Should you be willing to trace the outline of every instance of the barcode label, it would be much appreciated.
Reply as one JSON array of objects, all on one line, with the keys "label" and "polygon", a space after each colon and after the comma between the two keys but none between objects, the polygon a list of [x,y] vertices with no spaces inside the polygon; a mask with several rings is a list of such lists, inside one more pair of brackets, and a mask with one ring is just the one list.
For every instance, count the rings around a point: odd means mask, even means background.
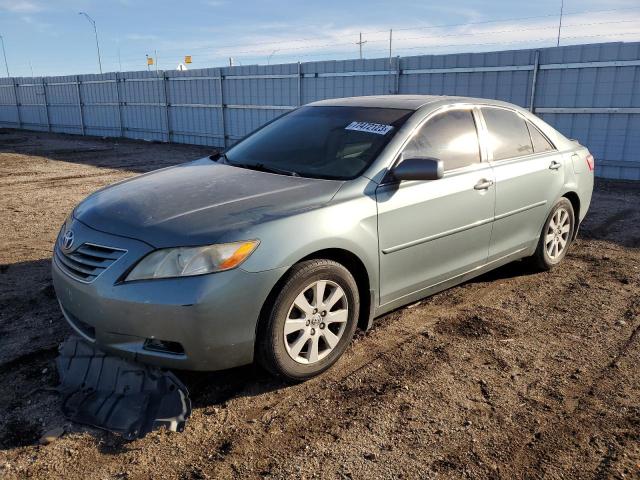
[{"label": "barcode label", "polygon": [[360,122],[354,121],[344,128],[347,130],[359,131],[381,135],[385,135],[394,128],[392,127],[394,126],[381,124],[365,122]]}]

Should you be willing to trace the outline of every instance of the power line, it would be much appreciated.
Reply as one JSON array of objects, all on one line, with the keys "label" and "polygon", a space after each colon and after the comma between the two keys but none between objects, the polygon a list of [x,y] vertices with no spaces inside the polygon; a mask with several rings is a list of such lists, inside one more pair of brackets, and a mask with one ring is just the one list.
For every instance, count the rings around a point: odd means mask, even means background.
[{"label": "power line", "polygon": [[[401,37],[397,37],[393,40],[399,41],[406,40],[434,39],[454,37],[468,37],[492,35],[529,31],[548,30],[557,28],[553,25],[535,27],[504,30],[493,30],[481,32],[472,32],[421,36]],[[308,45],[279,49],[280,52],[287,52],[314,49],[322,49],[330,47],[343,46],[348,46],[354,44],[351,42],[335,42],[331,43]],[[620,21],[594,22],[565,25],[564,28],[569,28],[587,26],[607,25],[629,23],[635,23],[635,20],[618,20]],[[247,50],[233,53],[234,55],[261,54],[266,54],[274,51],[270,48],[255,50]],[[378,39],[354,42],[362,48],[359,42],[366,43],[388,43],[388,38]],[[221,57],[227,54],[220,53]],[[127,57],[133,60],[134,57]]]},{"label": "power line", "polygon": [[[477,37],[525,31],[543,31],[557,27],[553,26],[542,25],[534,27],[514,29],[432,35],[420,36],[393,37],[394,42],[393,46],[395,51],[425,49],[477,46],[524,43],[550,42],[549,38],[483,43],[434,44],[419,46],[412,46],[402,47],[397,43],[409,40],[436,39],[451,37]],[[331,39],[325,37],[309,37],[305,39],[292,39],[219,46],[197,46],[189,48],[169,47],[163,51],[192,50],[199,50],[204,49],[215,50],[215,55],[208,54],[205,58],[227,57],[229,53],[222,50],[227,49],[258,45],[269,49],[258,49],[233,52],[233,56],[248,55],[273,52],[273,45],[301,42],[317,39]],[[313,52],[301,55],[293,52],[315,49],[321,50],[333,47],[342,47],[353,46],[353,40],[343,42],[339,41],[312,45],[303,45],[279,49],[279,57],[305,57],[335,55],[342,56],[346,52]],[[440,29],[454,27],[466,27],[554,17],[558,14],[547,14],[534,16],[451,24],[444,24],[424,26],[406,27],[394,30],[399,31]],[[638,11],[640,7],[623,8],[600,10],[588,10],[563,13],[563,17],[590,14],[599,14],[624,11]],[[372,35],[385,33],[385,38],[369,38],[363,41],[360,35],[360,41],[355,43],[362,49],[361,43],[389,43],[389,30],[362,31],[362,34]],[[577,27],[631,23],[637,20],[619,20],[613,21],[593,22],[561,25],[562,30]],[[577,38],[618,37],[630,35],[640,35],[640,32],[629,32],[621,33],[614,32],[607,34],[562,37],[568,39]],[[123,64],[137,64],[143,56],[121,58]],[[339,39],[348,37],[348,33],[333,37]],[[369,53],[382,52],[382,50],[368,50]],[[96,46],[99,52],[96,30]],[[97,58],[100,64],[100,52]],[[291,56],[285,53],[292,52]]]},{"label": "power line", "polygon": [[[522,17],[513,17],[505,19],[471,22],[447,24],[442,24],[425,26],[423,25],[411,27],[394,28],[395,31],[420,30],[468,26],[481,25],[495,23],[499,23],[555,17],[557,17],[556,13],[550,14]],[[326,36],[316,36],[303,38],[274,41],[236,44],[218,45],[205,45],[192,47],[188,50],[215,49],[226,49],[255,46],[260,46],[266,43],[273,45],[308,41],[326,39]],[[640,10],[640,7],[629,7],[625,8],[598,10],[588,10],[563,13],[563,17],[587,14],[596,14],[634,10]],[[361,34],[376,34],[381,33],[388,34],[388,30],[372,30],[370,31],[362,31]]]}]

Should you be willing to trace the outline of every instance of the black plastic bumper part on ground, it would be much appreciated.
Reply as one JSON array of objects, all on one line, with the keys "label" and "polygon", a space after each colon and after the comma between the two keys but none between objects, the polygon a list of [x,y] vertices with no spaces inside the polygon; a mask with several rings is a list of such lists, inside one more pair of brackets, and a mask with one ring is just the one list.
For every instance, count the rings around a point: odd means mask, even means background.
[{"label": "black plastic bumper part on ground", "polygon": [[59,389],[63,396],[62,407],[64,415],[72,421],[96,427],[120,434],[127,439],[141,438],[154,429],[164,425],[171,431],[183,431],[186,420],[191,415],[191,405],[187,388],[170,372],[154,367],[132,362],[103,352],[78,337],[71,337],[61,344],[56,362],[61,382]]}]

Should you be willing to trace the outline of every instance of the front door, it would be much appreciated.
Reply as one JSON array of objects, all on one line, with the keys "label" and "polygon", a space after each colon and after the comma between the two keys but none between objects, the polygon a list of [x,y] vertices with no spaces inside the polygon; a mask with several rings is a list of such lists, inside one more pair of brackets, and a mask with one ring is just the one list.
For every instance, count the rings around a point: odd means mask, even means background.
[{"label": "front door", "polygon": [[495,195],[493,170],[487,162],[482,162],[476,125],[478,119],[471,108],[460,108],[437,114],[420,127],[403,150],[403,158],[428,157],[442,159],[445,170],[444,177],[437,180],[392,182],[380,185],[377,189],[380,261],[380,301],[382,305],[403,299],[409,301],[423,290],[484,264],[487,260],[494,210]]}]

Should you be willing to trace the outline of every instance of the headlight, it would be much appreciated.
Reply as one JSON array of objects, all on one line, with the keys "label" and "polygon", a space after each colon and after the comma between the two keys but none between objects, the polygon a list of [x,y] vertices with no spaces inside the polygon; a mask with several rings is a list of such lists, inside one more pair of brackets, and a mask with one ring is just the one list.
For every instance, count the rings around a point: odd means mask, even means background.
[{"label": "headlight", "polygon": [[126,277],[125,281],[160,278],[192,276],[234,269],[250,256],[259,244],[258,240],[213,245],[198,247],[187,247],[171,248],[156,250],[143,258]]}]

